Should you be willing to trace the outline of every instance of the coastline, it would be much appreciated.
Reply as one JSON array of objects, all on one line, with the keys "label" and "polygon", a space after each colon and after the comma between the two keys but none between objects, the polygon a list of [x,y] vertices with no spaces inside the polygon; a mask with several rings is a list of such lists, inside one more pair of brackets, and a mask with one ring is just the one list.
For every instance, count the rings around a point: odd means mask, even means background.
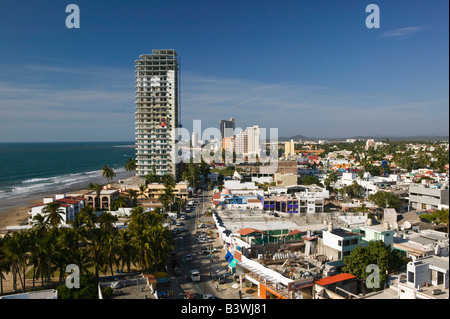
[{"label": "coastline", "polygon": [[[52,197],[56,194],[83,194],[89,191],[88,188],[89,183],[97,183],[105,185],[105,177],[99,177],[93,179],[68,186],[60,188],[57,192],[38,193],[30,194],[25,196],[6,199],[2,199],[0,202],[0,234],[6,232],[6,227],[20,225],[27,220],[29,216],[28,213],[30,207],[41,202],[44,197]],[[116,177],[111,183],[112,185],[116,184],[119,180],[123,180],[134,176],[134,172],[125,172],[121,173],[118,173]]]}]

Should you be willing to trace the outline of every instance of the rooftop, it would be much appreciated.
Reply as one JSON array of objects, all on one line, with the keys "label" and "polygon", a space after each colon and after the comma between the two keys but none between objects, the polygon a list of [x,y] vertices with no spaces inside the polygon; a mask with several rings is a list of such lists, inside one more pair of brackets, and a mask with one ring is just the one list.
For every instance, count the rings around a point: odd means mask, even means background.
[{"label": "rooftop", "polygon": [[356,278],[356,276],[347,273],[343,273],[341,274],[340,274],[324,278],[323,278],[316,281],[314,282],[319,285],[324,286],[335,283],[351,279]]}]

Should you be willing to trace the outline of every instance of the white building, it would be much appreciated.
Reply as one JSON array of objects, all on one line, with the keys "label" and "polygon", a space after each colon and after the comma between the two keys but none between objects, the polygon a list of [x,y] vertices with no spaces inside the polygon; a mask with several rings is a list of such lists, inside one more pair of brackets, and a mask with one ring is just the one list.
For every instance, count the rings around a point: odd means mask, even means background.
[{"label": "white building", "polygon": [[63,224],[67,224],[69,222],[74,221],[75,215],[81,211],[81,209],[85,207],[86,199],[83,197],[75,195],[58,194],[51,198],[44,198],[42,202],[38,204],[32,206],[30,212],[29,210],[30,220],[32,220],[38,214],[44,215],[42,211],[48,204],[52,202],[56,202],[60,204],[61,215]]},{"label": "white building", "polygon": [[384,177],[380,176],[371,176],[369,172],[364,173],[364,176],[361,180],[356,173],[352,173],[344,172],[342,175],[341,179],[336,182],[335,186],[339,188],[339,187],[348,186],[352,185],[353,181],[355,181],[360,185],[367,191],[368,195],[375,193],[380,190],[380,186],[387,184],[395,185],[400,179],[399,175],[392,174],[388,176]]},{"label": "white building", "polygon": [[139,59],[135,61],[136,105],[136,146],[137,176],[145,176],[152,172],[152,167],[156,168],[156,174],[161,175],[170,174],[177,180],[179,166],[176,157],[178,156],[175,130],[179,127],[179,73],[177,53],[173,50],[152,50],[152,54],[139,55]]},{"label": "white building", "polygon": [[447,186],[437,184],[427,187],[424,185],[410,185],[409,190],[409,206],[411,210],[424,210],[439,209],[444,206],[449,206],[449,190]]},{"label": "white building", "polygon": [[247,131],[248,147],[248,156],[251,157],[261,156],[260,137],[260,129],[258,125],[255,125],[251,127],[247,127]]},{"label": "white building", "polygon": [[400,281],[398,283],[398,294],[401,299],[448,299],[449,295],[449,257],[429,256],[408,263],[407,268],[406,279],[404,282]]}]

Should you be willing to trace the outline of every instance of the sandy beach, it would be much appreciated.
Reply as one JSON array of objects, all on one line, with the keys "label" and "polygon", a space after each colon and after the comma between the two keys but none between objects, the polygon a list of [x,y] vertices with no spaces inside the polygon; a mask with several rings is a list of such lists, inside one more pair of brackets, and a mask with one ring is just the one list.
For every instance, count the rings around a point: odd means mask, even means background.
[{"label": "sandy beach", "polygon": [[[46,197],[52,197],[56,194],[84,194],[89,192],[88,187],[90,182],[94,183],[105,184],[105,179],[102,177],[86,182],[82,182],[78,184],[72,185],[69,187],[60,189],[58,193],[44,193],[32,194],[25,197],[21,197],[8,199],[4,199],[0,201],[0,235],[6,233],[6,226],[14,226],[23,224],[27,220],[29,216],[28,212],[32,206],[41,202]],[[118,174],[112,183],[113,188],[118,186],[118,180],[127,179],[135,174],[128,172]]]}]

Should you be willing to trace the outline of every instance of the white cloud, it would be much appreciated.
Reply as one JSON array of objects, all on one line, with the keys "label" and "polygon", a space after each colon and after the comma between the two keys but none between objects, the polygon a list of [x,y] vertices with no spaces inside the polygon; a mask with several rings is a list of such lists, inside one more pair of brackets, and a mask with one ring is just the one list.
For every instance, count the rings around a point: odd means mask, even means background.
[{"label": "white cloud", "polygon": [[396,29],[385,32],[380,36],[382,37],[400,37],[402,38],[410,36],[420,31],[424,30],[427,26],[410,26],[412,27],[408,27],[400,28]]}]

